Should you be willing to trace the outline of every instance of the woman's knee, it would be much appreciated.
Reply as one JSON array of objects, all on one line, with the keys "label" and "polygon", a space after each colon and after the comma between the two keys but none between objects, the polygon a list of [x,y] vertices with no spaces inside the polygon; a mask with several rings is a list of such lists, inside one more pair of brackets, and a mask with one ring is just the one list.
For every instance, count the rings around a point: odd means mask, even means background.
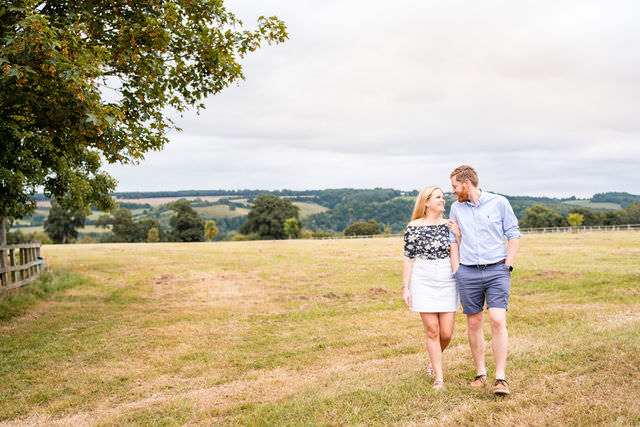
[{"label": "woman's knee", "polygon": [[441,342],[445,342],[447,343],[452,339],[453,331],[451,330],[440,329],[440,338]]},{"label": "woman's knee", "polygon": [[440,335],[440,330],[439,326],[436,322],[435,324],[430,324],[426,326],[426,329],[427,337],[431,339],[439,339]]}]

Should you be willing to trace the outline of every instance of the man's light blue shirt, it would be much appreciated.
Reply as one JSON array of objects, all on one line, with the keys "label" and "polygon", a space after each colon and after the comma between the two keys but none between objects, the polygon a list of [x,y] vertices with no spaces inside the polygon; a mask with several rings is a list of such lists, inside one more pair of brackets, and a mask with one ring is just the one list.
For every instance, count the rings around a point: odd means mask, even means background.
[{"label": "man's light blue shirt", "polygon": [[[522,237],[519,231],[518,221],[508,200],[502,196],[482,191],[477,207],[468,201],[461,203],[457,201],[451,206],[449,218],[457,221],[462,233],[460,248],[460,263],[466,265],[482,265],[496,263],[506,258],[506,251],[505,238],[510,239]],[[450,232],[450,242],[456,242],[456,236]]]}]

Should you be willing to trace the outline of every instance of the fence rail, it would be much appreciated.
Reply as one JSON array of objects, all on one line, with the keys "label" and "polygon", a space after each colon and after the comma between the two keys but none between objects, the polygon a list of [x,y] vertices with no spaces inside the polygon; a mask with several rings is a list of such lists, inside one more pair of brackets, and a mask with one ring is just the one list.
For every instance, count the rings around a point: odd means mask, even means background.
[{"label": "fence rail", "polygon": [[19,287],[24,285],[38,278],[42,271],[42,265],[40,262],[40,243],[27,243],[0,247],[0,292]]},{"label": "fence rail", "polygon": [[[556,233],[579,232],[602,232],[625,231],[640,231],[640,224],[626,224],[624,225],[590,226],[568,227],[555,227],[533,228],[525,228],[520,230],[523,234],[544,233]],[[339,235],[335,236],[315,237],[312,239],[319,240],[344,239],[380,238],[391,237],[402,237],[404,233],[398,233],[394,234],[361,235],[357,236],[343,236]]]},{"label": "fence rail", "polygon": [[556,227],[534,228],[527,228],[519,230],[523,233],[555,233],[578,232],[601,232],[624,231],[640,231],[640,224],[627,224],[623,225],[582,226],[576,227]]}]

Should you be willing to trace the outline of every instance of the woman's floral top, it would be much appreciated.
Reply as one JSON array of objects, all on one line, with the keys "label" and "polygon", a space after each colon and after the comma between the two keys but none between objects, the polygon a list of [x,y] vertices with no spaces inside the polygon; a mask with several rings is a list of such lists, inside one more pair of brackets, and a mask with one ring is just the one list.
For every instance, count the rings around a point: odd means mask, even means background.
[{"label": "woman's floral top", "polygon": [[404,255],[412,259],[416,258],[432,260],[448,258],[450,254],[449,230],[447,224],[433,225],[407,226],[404,236]]}]

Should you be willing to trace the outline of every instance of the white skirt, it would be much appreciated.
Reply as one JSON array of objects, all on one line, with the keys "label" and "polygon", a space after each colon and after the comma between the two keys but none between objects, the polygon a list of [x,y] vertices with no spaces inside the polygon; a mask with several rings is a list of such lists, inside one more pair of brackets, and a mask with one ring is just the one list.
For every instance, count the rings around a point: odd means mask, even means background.
[{"label": "white skirt", "polygon": [[449,258],[433,260],[428,260],[417,258],[414,260],[410,283],[411,305],[410,309],[417,312],[427,312],[431,313],[450,312],[454,312],[458,310],[459,299],[455,280],[452,276],[452,268]]}]

